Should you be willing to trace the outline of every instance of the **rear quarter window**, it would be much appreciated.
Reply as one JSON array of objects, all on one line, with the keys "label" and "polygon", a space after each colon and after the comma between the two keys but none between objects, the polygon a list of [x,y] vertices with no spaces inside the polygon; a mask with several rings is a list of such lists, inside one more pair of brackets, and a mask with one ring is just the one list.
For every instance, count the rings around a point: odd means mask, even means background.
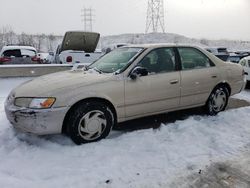
[{"label": "rear quarter window", "polygon": [[24,56],[31,57],[36,56],[36,52],[32,50],[26,49],[21,49],[21,55]]}]

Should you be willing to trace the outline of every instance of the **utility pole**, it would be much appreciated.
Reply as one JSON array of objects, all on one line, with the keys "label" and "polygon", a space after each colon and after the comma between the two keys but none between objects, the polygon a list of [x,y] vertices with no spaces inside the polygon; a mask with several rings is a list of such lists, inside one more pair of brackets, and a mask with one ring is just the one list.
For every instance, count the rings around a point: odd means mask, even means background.
[{"label": "utility pole", "polygon": [[91,33],[92,29],[93,16],[93,12],[92,8],[84,8],[82,9],[81,10],[81,15],[82,19],[81,20],[84,24],[84,31],[90,31]]},{"label": "utility pole", "polygon": [[164,5],[163,0],[148,0],[147,15],[146,24],[146,28],[145,32],[147,33],[151,31],[152,32],[157,33],[158,31],[165,32],[164,15]]}]

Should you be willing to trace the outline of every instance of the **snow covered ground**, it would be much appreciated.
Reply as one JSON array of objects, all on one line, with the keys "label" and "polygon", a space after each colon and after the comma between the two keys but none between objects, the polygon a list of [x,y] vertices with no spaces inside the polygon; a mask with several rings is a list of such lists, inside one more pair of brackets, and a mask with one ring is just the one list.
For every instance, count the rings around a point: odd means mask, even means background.
[{"label": "snow covered ground", "polygon": [[[106,139],[96,143],[87,144],[79,146],[74,145],[68,138],[60,135],[40,137],[19,133],[14,131],[5,116],[3,105],[5,99],[12,88],[30,78],[23,78],[15,79],[0,79],[0,188],[41,188],[45,187],[52,188],[56,187],[89,188],[126,188],[130,187],[134,188],[183,187],[189,187],[192,183],[190,177],[213,164],[228,161],[240,161],[239,165],[247,168],[249,164],[249,160],[242,160],[250,148],[250,107],[246,107],[227,110],[214,117],[203,116],[199,115],[193,115],[184,120],[178,120],[172,123],[163,124],[157,129],[150,129],[138,130],[130,132],[122,131],[113,131],[111,135]],[[245,91],[233,97],[250,101],[250,91]]]}]

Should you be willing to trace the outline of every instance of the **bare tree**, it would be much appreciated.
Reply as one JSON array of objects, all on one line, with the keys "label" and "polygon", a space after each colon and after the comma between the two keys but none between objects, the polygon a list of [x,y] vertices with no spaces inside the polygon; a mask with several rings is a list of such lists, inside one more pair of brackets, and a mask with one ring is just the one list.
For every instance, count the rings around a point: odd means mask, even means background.
[{"label": "bare tree", "polygon": [[37,34],[35,38],[36,38],[36,42],[34,46],[39,52],[41,51],[43,42],[46,37],[46,35],[44,34]]},{"label": "bare tree", "polygon": [[35,42],[34,41],[34,36],[33,35],[29,35],[25,33],[22,33],[22,34],[18,36],[18,40],[19,44],[24,45],[34,46]]},{"label": "bare tree", "polygon": [[16,42],[15,37],[16,39],[16,35],[13,30],[12,27],[8,26],[5,26],[1,28],[0,31],[0,40],[2,47],[3,45],[12,44]]},{"label": "bare tree", "polygon": [[209,46],[209,41],[206,39],[202,39],[201,38],[200,43],[204,45]]},{"label": "bare tree", "polygon": [[53,51],[53,43],[56,39],[55,35],[51,34],[50,34],[47,39],[49,41],[47,43],[48,51]]}]

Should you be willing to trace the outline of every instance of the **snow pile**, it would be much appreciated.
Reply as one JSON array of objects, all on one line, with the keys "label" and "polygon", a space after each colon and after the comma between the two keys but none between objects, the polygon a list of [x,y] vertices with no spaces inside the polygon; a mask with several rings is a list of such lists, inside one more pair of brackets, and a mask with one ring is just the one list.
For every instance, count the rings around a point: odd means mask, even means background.
[{"label": "snow pile", "polygon": [[203,47],[226,47],[230,50],[234,51],[235,49],[236,51],[243,50],[250,50],[250,43],[249,41],[245,41],[223,40],[218,40],[198,39],[190,38],[180,35],[172,33],[152,33],[144,34],[140,33],[137,33],[133,34],[125,34],[109,36],[102,36],[99,42],[99,48],[103,48],[112,46],[112,44],[117,44],[121,43],[134,44],[155,43],[170,43],[185,44],[189,44],[198,46]]},{"label": "snow pile", "polygon": [[[178,180],[178,177],[187,177],[188,175],[198,171],[213,162],[222,161],[235,158],[241,153],[249,149],[250,141],[250,128],[249,124],[250,118],[250,107],[236,109],[225,111],[214,117],[202,116],[197,115],[191,116],[186,120],[178,121],[166,125],[162,124],[160,128],[156,129],[149,129],[130,132],[118,131],[113,131],[110,137],[97,143],[86,144],[79,146],[74,145],[69,139],[61,135],[41,137],[15,132],[5,117],[3,110],[3,101],[10,89],[10,84],[15,84],[25,81],[25,79],[1,79],[0,84],[1,88],[0,95],[0,154],[1,158],[0,163],[0,187],[24,188],[33,187],[66,187],[83,188],[81,187],[96,188],[102,187],[113,188],[125,188],[129,187],[146,188],[167,187],[174,182],[178,185],[178,181],[184,182],[185,179]],[[240,97],[250,98],[249,92],[243,92]]]}]

